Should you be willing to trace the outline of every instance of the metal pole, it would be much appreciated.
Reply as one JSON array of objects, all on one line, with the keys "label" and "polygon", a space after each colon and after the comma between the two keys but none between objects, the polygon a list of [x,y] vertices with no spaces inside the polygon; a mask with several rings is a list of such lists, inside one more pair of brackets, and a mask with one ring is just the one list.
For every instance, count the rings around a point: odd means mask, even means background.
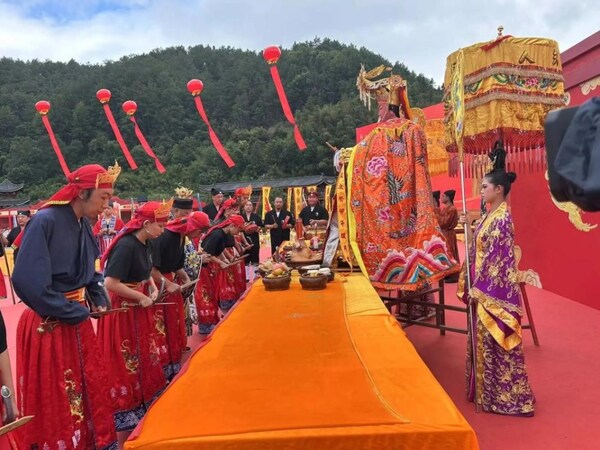
[{"label": "metal pole", "polygon": [[471,346],[471,368],[474,381],[474,396],[476,412],[480,412],[480,406],[478,402],[478,390],[476,373],[477,367],[477,354],[476,331],[472,326],[474,317],[476,317],[476,306],[469,295],[472,287],[469,247],[469,235],[470,225],[468,222],[468,218],[465,183],[465,172],[463,159],[461,158],[459,163],[460,165],[460,175],[463,212],[466,218],[466,222],[464,223],[465,249],[466,278],[467,286],[467,297],[468,301],[467,312],[467,319],[468,321],[467,328],[470,339],[469,345]]}]

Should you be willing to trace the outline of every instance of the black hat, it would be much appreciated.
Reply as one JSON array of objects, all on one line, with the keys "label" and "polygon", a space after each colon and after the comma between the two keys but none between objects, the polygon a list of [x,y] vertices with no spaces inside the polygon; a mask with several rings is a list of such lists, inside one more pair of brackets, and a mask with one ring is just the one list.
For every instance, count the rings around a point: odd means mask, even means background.
[{"label": "black hat", "polygon": [[455,194],[456,196],[456,191],[454,190],[447,190],[444,192],[444,196],[445,195],[449,198],[451,202],[454,202]]},{"label": "black hat", "polygon": [[214,196],[221,194],[223,194],[222,190],[220,189],[215,188],[211,188],[211,195]]},{"label": "black hat", "polygon": [[17,216],[21,215],[24,216],[30,217],[31,216],[31,212],[28,210],[22,210],[17,212]]},{"label": "black hat", "polygon": [[147,195],[143,194],[137,198],[137,203],[146,203],[148,202],[148,198]]},{"label": "black hat", "polygon": [[192,210],[193,208],[193,199],[189,198],[175,198],[173,202],[173,208],[174,208],[185,210]]},{"label": "black hat", "polygon": [[440,193],[441,193],[438,189],[437,191],[433,191],[432,194],[433,198],[439,203],[440,199]]},{"label": "black hat", "polygon": [[571,201],[584,210],[590,212],[600,211],[600,97],[594,97],[577,108],[565,108],[549,112],[547,116],[545,126],[549,181],[551,192],[558,202]]}]

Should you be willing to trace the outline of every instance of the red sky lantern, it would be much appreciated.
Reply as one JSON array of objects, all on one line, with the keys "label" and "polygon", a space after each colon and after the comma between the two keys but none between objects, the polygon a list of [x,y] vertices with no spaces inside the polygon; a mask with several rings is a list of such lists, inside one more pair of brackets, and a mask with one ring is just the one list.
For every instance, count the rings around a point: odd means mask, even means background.
[{"label": "red sky lantern", "polygon": [[281,56],[281,49],[277,46],[268,46],[263,51],[263,57],[270,66],[271,75],[283,110],[285,116],[288,121],[294,128],[294,137],[298,148],[302,151],[306,149],[307,147],[296,123],[283,87],[276,64]]},{"label": "red sky lantern", "polygon": [[129,165],[132,170],[136,170],[138,166],[132,156],[121,134],[108,103],[110,100],[112,95],[109,90],[104,88],[97,91],[96,96],[99,101],[103,106],[105,114],[117,141],[118,142]]},{"label": "red sky lantern", "polygon": [[40,101],[36,102],[35,107],[37,111],[40,115],[43,123],[47,131],[53,148],[57,156],[60,165],[64,175],[68,178],[70,171],[57,141],[51,126],[49,119],[47,115],[51,107],[51,103],[45,100]]},{"label": "red sky lantern", "polygon": [[197,111],[209,130],[209,137],[214,147],[228,167],[231,168],[235,166],[235,164],[220,141],[217,135],[211,126],[199,94],[203,91],[204,86],[202,81],[198,79],[192,79],[187,84],[187,88],[191,95],[193,96]]},{"label": "red sky lantern", "polygon": [[135,133],[142,147],[146,153],[150,158],[154,160],[155,166],[159,173],[165,173],[166,171],[165,167],[162,164],[147,141],[134,116],[137,110],[137,105],[135,101],[130,100],[123,102],[122,107],[123,111],[127,114],[130,120],[133,124]]}]

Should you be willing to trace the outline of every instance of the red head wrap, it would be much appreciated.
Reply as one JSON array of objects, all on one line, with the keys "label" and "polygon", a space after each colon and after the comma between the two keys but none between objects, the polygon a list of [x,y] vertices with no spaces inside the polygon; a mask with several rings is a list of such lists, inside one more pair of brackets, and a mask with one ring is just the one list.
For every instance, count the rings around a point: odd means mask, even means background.
[{"label": "red head wrap", "polygon": [[166,228],[173,232],[181,234],[188,234],[194,231],[208,228],[210,224],[210,219],[206,213],[197,211],[180,218],[175,219],[167,223]]},{"label": "red head wrap", "polygon": [[233,225],[240,229],[242,229],[245,223],[243,217],[238,214],[236,214],[229,217],[229,218],[222,222],[214,226],[207,231],[206,235],[210,234],[210,233],[216,229],[223,228],[224,228],[230,225]]},{"label": "red head wrap", "polygon": [[215,217],[215,220],[219,219],[224,213],[226,209],[237,209],[237,203],[236,199],[232,198],[225,200],[222,204],[219,210],[219,211]]},{"label": "red head wrap", "polygon": [[73,172],[68,177],[68,184],[55,193],[40,209],[56,205],[66,205],[76,198],[81,191],[87,189],[112,189],[121,169],[116,163],[107,170],[101,166],[96,164],[91,164],[79,168]]},{"label": "red head wrap", "polygon": [[145,221],[160,223],[166,223],[168,218],[168,213],[171,207],[172,201],[168,203],[162,203],[154,201],[151,201],[146,203],[135,211],[134,216],[131,220],[126,223],[124,228],[119,232],[111,242],[109,246],[102,256],[101,259],[101,265],[104,266],[112,250],[121,238],[142,228]]},{"label": "red head wrap", "polygon": [[239,188],[235,190],[235,197],[237,198],[246,197],[250,197],[252,194],[252,187],[250,186],[246,186],[248,187]]}]

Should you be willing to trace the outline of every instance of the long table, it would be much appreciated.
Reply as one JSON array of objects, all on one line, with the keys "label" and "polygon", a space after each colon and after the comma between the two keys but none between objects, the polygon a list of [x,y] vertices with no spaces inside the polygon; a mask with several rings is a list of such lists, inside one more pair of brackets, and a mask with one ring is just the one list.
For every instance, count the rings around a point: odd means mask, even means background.
[{"label": "long table", "polygon": [[358,273],[343,278],[339,276],[323,291],[304,291],[295,278],[289,291],[267,292],[259,279],[213,333],[191,357],[181,373],[152,407],[126,443],[125,449],[228,449],[245,450],[390,449],[401,450],[438,449],[479,449],[475,433],[420,358],[398,323],[388,312],[367,279]]}]

